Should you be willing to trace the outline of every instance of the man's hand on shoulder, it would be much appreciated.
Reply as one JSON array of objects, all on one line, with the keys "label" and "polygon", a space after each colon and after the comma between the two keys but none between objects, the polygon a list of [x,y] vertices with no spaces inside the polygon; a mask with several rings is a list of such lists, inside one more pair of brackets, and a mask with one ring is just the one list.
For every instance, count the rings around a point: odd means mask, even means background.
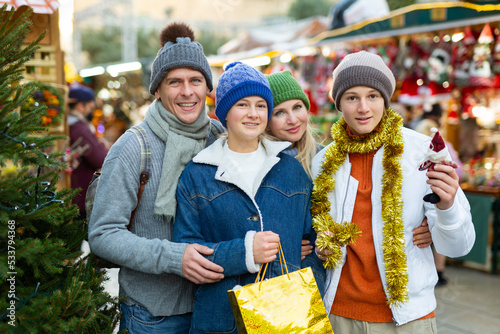
[{"label": "man's hand on shoulder", "polygon": [[196,284],[214,283],[223,279],[224,277],[223,273],[224,269],[220,266],[206,259],[203,255],[209,255],[213,253],[213,249],[199,244],[191,244],[186,247],[182,260],[182,276]]}]

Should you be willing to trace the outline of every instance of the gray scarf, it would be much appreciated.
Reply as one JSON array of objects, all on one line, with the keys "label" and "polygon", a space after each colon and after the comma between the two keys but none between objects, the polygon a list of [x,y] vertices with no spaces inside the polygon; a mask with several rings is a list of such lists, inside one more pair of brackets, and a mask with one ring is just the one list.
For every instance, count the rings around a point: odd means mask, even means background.
[{"label": "gray scarf", "polygon": [[146,115],[145,119],[151,129],[160,139],[166,143],[163,163],[161,177],[155,203],[154,212],[155,217],[166,222],[175,217],[176,207],[176,190],[179,178],[183,170],[195,155],[205,147],[205,142],[209,132],[210,126],[210,121],[204,110],[195,122],[188,124],[182,122],[173,114],[165,109],[160,100],[155,100],[150,107]]}]

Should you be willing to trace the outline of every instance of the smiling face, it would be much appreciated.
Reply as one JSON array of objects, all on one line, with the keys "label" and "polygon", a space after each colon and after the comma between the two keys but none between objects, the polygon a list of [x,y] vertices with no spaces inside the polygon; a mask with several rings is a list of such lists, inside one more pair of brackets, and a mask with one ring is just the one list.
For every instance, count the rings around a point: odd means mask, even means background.
[{"label": "smiling face", "polygon": [[247,153],[255,151],[258,147],[259,139],[259,135],[263,133],[267,125],[268,113],[268,106],[266,100],[259,96],[249,96],[241,99],[234,104],[228,112],[226,119],[228,142],[229,148],[233,151],[241,153]]},{"label": "smiling face", "polygon": [[206,80],[202,73],[196,70],[189,68],[177,68],[169,71],[162,81],[155,93],[155,97],[160,100],[165,109],[173,114],[182,122],[189,124],[193,123],[204,109],[208,90]]},{"label": "smiling face", "polygon": [[295,147],[297,143],[302,137],[307,130],[308,116],[307,110],[302,100],[298,99],[291,99],[283,102],[274,107],[271,118],[270,119],[268,128],[272,135],[281,140],[292,142],[292,147]]},{"label": "smiling face", "polygon": [[349,128],[354,135],[362,135],[370,133],[374,130],[381,120],[385,110],[383,95],[377,90],[373,88],[364,86],[355,86],[345,91],[340,100],[340,109]]}]

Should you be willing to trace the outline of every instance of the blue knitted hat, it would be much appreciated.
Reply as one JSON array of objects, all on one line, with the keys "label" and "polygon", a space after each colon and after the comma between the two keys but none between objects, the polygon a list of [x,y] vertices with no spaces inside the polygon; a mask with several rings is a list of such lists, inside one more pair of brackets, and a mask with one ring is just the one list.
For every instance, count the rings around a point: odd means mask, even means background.
[{"label": "blue knitted hat", "polygon": [[268,107],[268,121],[271,116],[273,107],[273,96],[268,81],[262,73],[250,66],[239,62],[234,62],[226,66],[225,72],[220,77],[216,91],[216,103],[215,114],[224,127],[226,127],[226,123],[225,119],[228,112],[235,103],[244,97],[253,96],[260,96],[266,100]]},{"label": "blue knitted hat", "polygon": [[172,69],[185,67],[200,71],[205,77],[209,90],[213,91],[212,77],[212,73],[207,59],[203,52],[203,47],[197,42],[192,40],[188,37],[177,37],[176,43],[168,42],[160,49],[152,65],[151,72],[151,83],[149,89],[150,93],[154,95],[158,87],[163,79],[168,73]]}]

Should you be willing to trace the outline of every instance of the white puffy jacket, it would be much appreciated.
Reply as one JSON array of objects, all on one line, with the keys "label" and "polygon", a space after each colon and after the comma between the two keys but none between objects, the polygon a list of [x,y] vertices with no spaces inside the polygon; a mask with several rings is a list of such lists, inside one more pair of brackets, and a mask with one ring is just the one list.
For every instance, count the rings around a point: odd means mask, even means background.
[{"label": "white puffy jacket", "polygon": [[[403,128],[404,150],[402,157],[403,179],[402,193],[403,199],[403,218],[409,282],[408,281],[409,301],[399,306],[392,306],[393,321],[398,326],[422,317],[432,312],[436,307],[436,300],[434,294],[434,287],[437,281],[437,276],[431,247],[419,248],[413,244],[412,230],[422,224],[423,217],[427,217],[434,245],[438,253],[451,257],[463,256],[471,250],[475,240],[475,233],[471,217],[469,204],[462,190],[458,189],[453,206],[446,210],[437,209],[435,205],[423,201],[424,195],[431,192],[430,187],[427,183],[426,171],[419,171],[418,167],[424,160],[425,149],[429,147],[430,138],[407,128]],[[357,191],[358,181],[350,176],[351,166],[348,157],[336,173],[335,190],[328,196],[332,204],[330,213],[335,222],[351,222]],[[383,148],[374,155],[372,174],[373,189],[371,194],[372,204],[372,226],[376,257],[381,279],[387,296],[387,289],[382,247],[383,235],[382,206],[381,202],[383,170],[382,166]],[[346,250],[343,246],[343,259],[337,269],[327,271],[324,302],[327,312],[331,309],[339,281],[342,268],[346,258]],[[326,147],[315,156],[312,165],[314,177],[319,173]]]}]

